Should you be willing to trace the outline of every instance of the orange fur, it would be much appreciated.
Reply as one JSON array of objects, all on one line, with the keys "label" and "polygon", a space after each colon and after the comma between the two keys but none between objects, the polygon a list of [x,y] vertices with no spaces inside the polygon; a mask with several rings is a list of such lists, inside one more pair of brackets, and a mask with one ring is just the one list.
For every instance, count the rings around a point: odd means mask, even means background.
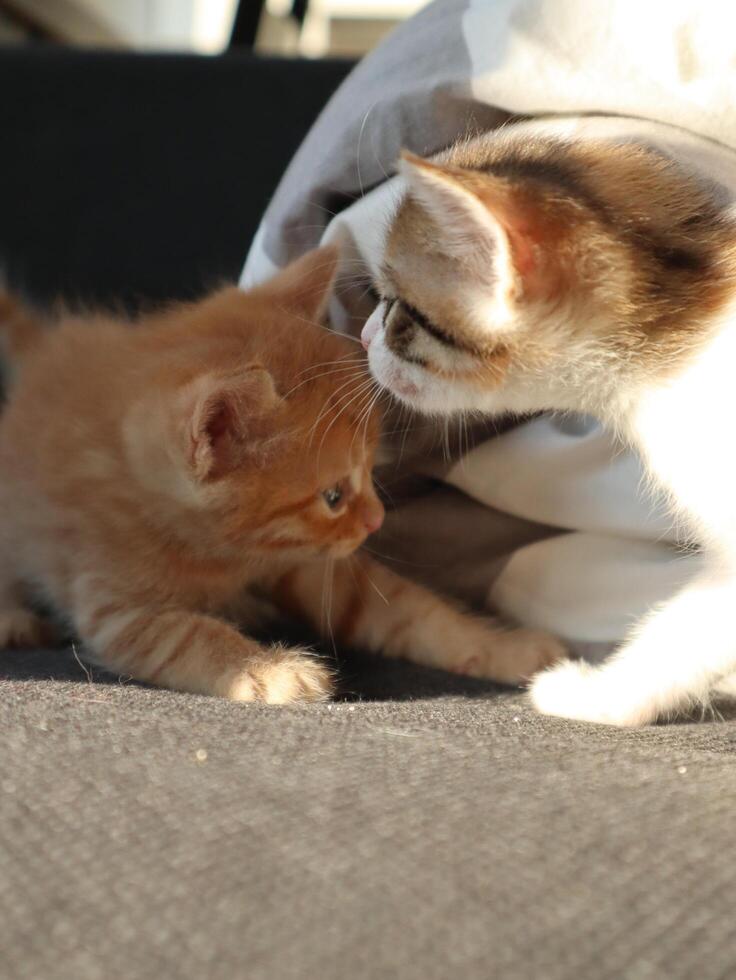
[{"label": "orange fur", "polygon": [[[379,567],[353,579],[350,557],[384,516],[370,476],[379,423],[363,359],[349,342],[319,325],[336,264],[335,250],[326,248],[307,255],[266,284],[247,293],[232,287],[130,324],[107,316],[67,317],[52,330],[40,332],[30,314],[6,303],[0,310],[0,331],[19,368],[0,426],[0,645],[38,641],[37,624],[23,604],[23,590],[36,589],[71,621],[91,657],[119,672],[170,688],[276,703],[325,697],[331,689],[330,671],[305,651],[265,648],[241,633],[225,618],[235,608],[248,626],[242,595],[254,589],[330,633],[333,619],[347,640],[455,668],[451,629],[428,631],[426,619],[443,620],[459,629],[460,650],[467,650],[461,627],[486,656],[485,673],[501,680],[518,681],[562,653],[555,640],[538,635],[514,668],[508,650],[518,651],[520,634],[493,631]],[[388,617],[365,578],[389,579],[397,599]],[[333,611],[320,619],[325,584],[334,592]],[[337,488],[341,496],[331,507],[323,494]],[[397,615],[410,618],[400,631],[392,624]]]}]

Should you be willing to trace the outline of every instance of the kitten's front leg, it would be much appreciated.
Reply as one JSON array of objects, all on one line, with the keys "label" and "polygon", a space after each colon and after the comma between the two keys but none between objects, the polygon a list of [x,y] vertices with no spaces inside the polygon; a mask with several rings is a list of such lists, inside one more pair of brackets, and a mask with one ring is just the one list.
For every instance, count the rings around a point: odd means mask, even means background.
[{"label": "kitten's front leg", "polygon": [[695,704],[704,704],[718,683],[736,670],[736,639],[733,629],[733,610],[736,603],[736,578],[706,571],[664,606],[654,612],[637,627],[632,638],[600,668],[577,662],[563,664],[539,675],[531,685],[531,699],[542,713],[580,720],[622,726],[635,726],[648,724]]},{"label": "kitten's front leg", "polygon": [[10,572],[0,564],[0,649],[47,645],[55,641],[54,631],[49,623],[27,607],[23,599],[20,583],[16,582]]},{"label": "kitten's front leg", "polygon": [[286,610],[311,622],[323,635],[391,657],[400,657],[422,665],[515,685],[524,683],[539,670],[565,657],[566,653],[561,643],[545,632],[524,629],[506,630],[495,628],[487,621],[461,611],[429,590],[399,576],[362,552],[336,563],[314,563],[297,567],[281,578],[274,589],[275,600]]},{"label": "kitten's front leg", "polygon": [[239,701],[259,701],[276,704],[323,700],[332,693],[332,673],[315,657],[304,651],[279,648],[267,648],[242,635],[227,623],[210,616],[179,609],[163,609],[132,605],[120,599],[95,594],[94,598],[85,597],[75,611],[75,624],[80,637],[102,665],[137,679],[172,689],[220,696]]}]

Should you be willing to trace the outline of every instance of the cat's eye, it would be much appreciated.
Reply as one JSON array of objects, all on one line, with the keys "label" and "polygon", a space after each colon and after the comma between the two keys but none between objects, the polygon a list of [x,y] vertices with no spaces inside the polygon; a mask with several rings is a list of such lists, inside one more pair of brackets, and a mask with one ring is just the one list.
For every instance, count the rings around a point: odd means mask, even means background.
[{"label": "cat's eye", "polygon": [[343,490],[339,483],[323,492],[322,495],[329,508],[334,510],[338,507],[343,497]]},{"label": "cat's eye", "polygon": [[385,329],[386,323],[387,319],[391,312],[394,306],[397,301],[396,298],[388,298],[384,296],[381,301],[384,303],[383,320],[383,325]]}]

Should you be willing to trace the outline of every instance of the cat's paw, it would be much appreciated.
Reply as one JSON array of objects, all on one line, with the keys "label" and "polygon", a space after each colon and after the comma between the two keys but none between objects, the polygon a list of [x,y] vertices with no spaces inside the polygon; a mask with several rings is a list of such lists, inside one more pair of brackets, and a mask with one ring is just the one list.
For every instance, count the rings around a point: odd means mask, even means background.
[{"label": "cat's paw", "polygon": [[294,703],[323,701],[329,699],[334,689],[333,673],[318,657],[298,650],[281,650],[277,648],[270,651],[268,656],[255,661],[251,660],[248,664],[229,684],[225,693],[229,699],[241,701],[256,701],[281,705]]},{"label": "cat's paw", "polygon": [[53,641],[53,633],[49,624],[30,610],[19,607],[17,608],[0,610],[0,648],[15,648],[44,646]]},{"label": "cat's paw", "polygon": [[461,662],[455,670],[459,673],[517,686],[525,685],[537,672],[567,658],[568,653],[564,645],[554,636],[544,631],[522,628],[506,631],[488,631],[480,648]]},{"label": "cat's paw", "polygon": [[656,720],[656,711],[653,705],[640,703],[633,698],[631,685],[619,686],[609,670],[576,661],[562,664],[539,674],[532,682],[530,692],[532,703],[542,713],[575,720],[625,727],[635,727],[651,723]]}]

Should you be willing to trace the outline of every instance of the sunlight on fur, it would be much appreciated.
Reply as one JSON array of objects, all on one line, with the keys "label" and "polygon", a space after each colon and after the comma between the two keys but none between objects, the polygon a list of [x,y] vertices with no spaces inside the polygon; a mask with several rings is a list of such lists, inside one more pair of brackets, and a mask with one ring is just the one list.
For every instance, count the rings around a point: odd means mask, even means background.
[{"label": "sunlight on fur", "polygon": [[26,605],[36,595],[74,626],[85,656],[122,675],[178,690],[274,704],[323,700],[333,691],[333,673],[322,659],[305,650],[263,646],[242,631],[260,625],[253,609],[266,607],[301,620],[330,641],[516,685],[565,655],[558,641],[544,633],[498,629],[395,574],[358,549],[382,524],[384,511],[370,476],[379,435],[381,390],[370,377],[360,345],[327,329],[322,321],[337,262],[337,251],[327,246],[303,257],[266,283],[247,292],[228,286],[196,302],[145,315],[133,323],[104,314],[66,315],[49,324],[7,294],[0,299],[0,338],[13,377],[0,425],[0,646],[38,644],[45,626]]},{"label": "sunlight on fur", "polygon": [[653,483],[668,495],[676,518],[692,541],[706,548],[706,571],[634,630],[628,642],[601,668],[568,662],[540,675],[531,686],[531,699],[541,711],[570,718],[620,725],[644,725],[700,702],[736,673],[736,649],[730,624],[736,595],[736,506],[730,432],[736,335],[736,229],[731,198],[662,151],[630,139],[566,139],[509,132],[462,141],[430,161],[406,153],[399,165],[409,188],[390,221],[376,289],[382,300],[361,334],[374,378],[408,407],[435,416],[573,411],[593,414],[642,454]]}]

